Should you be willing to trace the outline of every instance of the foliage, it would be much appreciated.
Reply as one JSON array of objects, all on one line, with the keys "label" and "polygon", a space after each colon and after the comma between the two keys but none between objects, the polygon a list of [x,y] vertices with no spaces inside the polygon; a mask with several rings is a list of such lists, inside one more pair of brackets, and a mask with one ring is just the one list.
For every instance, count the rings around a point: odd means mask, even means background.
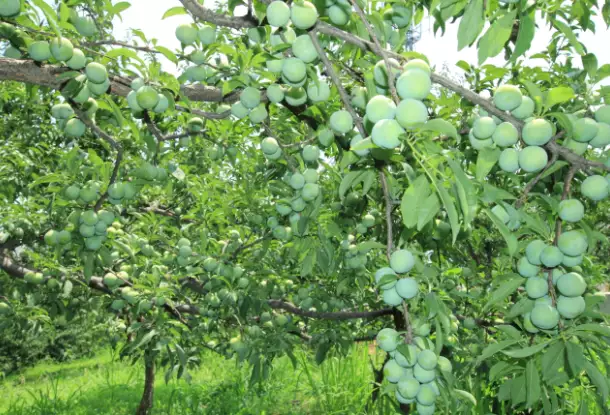
[{"label": "foliage", "polygon": [[[608,24],[610,8],[593,2],[453,1],[367,3],[339,1],[285,4],[255,1],[245,17],[234,13],[241,2],[230,1],[212,11],[190,0],[166,12],[164,18],[189,13],[198,23],[177,26],[181,50],[170,50],[134,28],[139,45],[111,39],[112,20],[131,4],[104,0],[47,3],[33,0],[3,4],[0,34],[8,43],[0,65],[3,146],[1,152],[0,256],[3,283],[0,289],[0,323],[14,332],[58,320],[71,325],[101,321],[125,360],[143,360],[148,373],[138,414],[150,413],[155,363],[168,381],[175,377],[191,380],[205,348],[248,365],[252,389],[270,379],[274,360],[285,355],[297,368],[301,343],[314,349],[316,363],[349,350],[355,341],[374,340],[388,355],[382,370],[375,370],[370,400],[387,399],[399,410],[493,413],[579,411],[607,411],[609,363],[606,352],[610,330],[597,287],[607,281],[610,106],[607,87],[598,85],[610,72],[578,39],[580,33],[594,29],[591,16],[598,12]],[[448,21],[459,20],[458,47],[476,44],[480,66],[457,62],[464,71],[464,86],[431,70],[424,55],[404,50],[409,28],[429,13],[441,35]],[[542,54],[529,48],[541,21],[553,28],[553,39]],[[578,272],[586,283],[564,290],[559,279]],[[179,77],[161,71],[160,57],[177,64]],[[503,52],[507,63],[500,67],[483,63]],[[529,67],[525,54],[545,61],[546,67]],[[569,198],[576,211],[564,208]]]}]

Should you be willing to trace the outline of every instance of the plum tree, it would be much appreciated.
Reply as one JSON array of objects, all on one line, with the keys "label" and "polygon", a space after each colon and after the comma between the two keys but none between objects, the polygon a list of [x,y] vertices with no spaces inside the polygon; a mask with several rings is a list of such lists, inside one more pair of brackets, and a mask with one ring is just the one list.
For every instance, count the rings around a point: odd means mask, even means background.
[{"label": "plum tree", "polygon": [[[66,311],[102,315],[109,325],[121,324],[122,355],[146,365],[146,385],[138,415],[150,414],[155,366],[171,364],[169,375],[186,376],[204,349],[234,360],[252,370],[251,383],[263,382],[275,359],[300,347],[316,348],[316,361],[348,353],[353,342],[374,339],[387,356],[373,357],[370,411],[384,411],[388,396],[402,413],[525,412],[540,413],[605,408],[603,340],[608,329],[594,292],[608,273],[604,222],[609,186],[610,109],[602,81],[605,65],[588,49],[583,68],[569,64],[572,53],[582,54],[585,31],[592,29],[580,6],[559,1],[550,14],[543,3],[469,2],[452,8],[438,2],[375,3],[375,7],[347,0],[254,2],[240,15],[237,2],[211,6],[184,0],[163,16],[183,15],[175,33],[180,45],[174,50],[134,29],[138,43],[113,38],[112,27],[128,4],[68,2],[55,9],[32,0],[0,2],[5,57],[0,62],[0,80],[3,94],[3,178],[0,209],[0,325],[15,331],[34,318],[61,294]],[[463,79],[431,65],[423,54],[405,49],[409,28],[428,14],[437,28],[457,20],[459,47],[476,46],[480,65],[460,62]],[[537,44],[528,40],[544,25],[553,33],[538,68],[521,57]],[[610,9],[587,3],[587,12],[607,19]],[[485,61],[503,51],[506,61],[500,68]],[[571,358],[548,366],[547,357],[567,354]],[[495,379],[478,375],[490,367]],[[509,25],[514,35],[497,35]],[[574,371],[574,360],[587,370]]]}]

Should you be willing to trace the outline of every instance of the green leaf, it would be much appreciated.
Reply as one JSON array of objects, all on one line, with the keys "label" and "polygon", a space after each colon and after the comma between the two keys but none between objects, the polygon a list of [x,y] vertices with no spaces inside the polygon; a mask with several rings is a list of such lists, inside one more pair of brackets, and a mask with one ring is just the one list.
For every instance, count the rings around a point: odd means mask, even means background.
[{"label": "green leaf", "polygon": [[546,342],[539,344],[519,349],[508,350],[504,350],[501,352],[510,357],[515,358],[522,358],[531,356],[541,351],[546,347],[547,347],[550,341],[546,341]]},{"label": "green leaf", "polygon": [[440,203],[436,194],[432,193],[418,206],[417,217],[417,230],[420,230],[435,217],[440,210]]},{"label": "green leaf", "polygon": [[460,227],[457,210],[453,199],[440,181],[434,178],[435,182],[435,186],[445,209],[451,226],[453,236],[452,243],[456,243],[455,242],[459,233]]},{"label": "green leaf", "polygon": [[162,17],[162,20],[172,16],[188,14],[185,8],[180,6],[176,6],[178,7],[173,7],[167,10]]},{"label": "green leaf", "polygon": [[583,370],[585,361],[586,361],[583,350],[582,346],[571,341],[567,341],[566,344],[566,353],[568,365],[573,375],[576,376]]},{"label": "green leaf", "polygon": [[583,66],[586,71],[591,79],[595,79],[596,75],[597,75],[598,65],[598,61],[596,55],[592,53],[591,53],[584,55],[581,57]]},{"label": "green leaf", "polygon": [[497,343],[491,344],[484,349],[477,359],[477,364],[479,364],[490,357],[506,348],[511,346],[519,342],[519,339],[511,339],[507,340],[501,341]]},{"label": "green leaf", "polygon": [[497,148],[485,148],[478,152],[476,167],[476,179],[482,182],[500,158],[501,150]]},{"label": "green leaf", "polygon": [[518,242],[517,238],[514,233],[510,231],[506,225],[494,214],[489,210],[485,208],[485,212],[492,221],[499,231],[507,243],[507,245],[510,256],[513,256],[517,252],[518,248]]},{"label": "green leaf", "polygon": [[558,20],[554,20],[553,25],[565,35],[569,42],[574,48],[578,54],[582,55],[586,54],[583,46],[578,40],[576,36],[570,27],[566,24]]},{"label": "green leaf", "polygon": [[511,386],[511,399],[513,407],[520,403],[525,402],[526,398],[526,384],[524,376],[519,376],[514,378]]},{"label": "green leaf", "polygon": [[144,335],[140,340],[133,348],[133,349],[137,349],[149,343],[157,333],[158,332],[154,329]]},{"label": "green leaf", "polygon": [[49,4],[43,0],[32,0],[32,3],[36,6],[41,9],[46,18],[48,23],[51,27],[58,37],[62,37],[61,32],[57,25],[57,14]]},{"label": "green leaf", "polygon": [[530,49],[532,41],[534,37],[535,33],[535,15],[533,14],[531,15],[522,15],[519,20],[519,30],[517,38],[513,52],[511,56],[510,60],[514,62],[519,57],[523,55],[526,51]]},{"label": "green leaf", "polygon": [[483,308],[482,310],[484,313],[492,307],[505,299],[516,291],[518,287],[519,287],[525,283],[526,279],[517,274],[511,274],[513,277],[503,283],[495,290],[491,294],[490,298]]},{"label": "green leaf", "polygon": [[161,53],[169,60],[175,64],[178,64],[179,60],[176,55],[167,48],[162,46],[156,46],[155,49],[156,50]]},{"label": "green leaf", "polygon": [[490,27],[482,37],[479,42],[478,47],[478,59],[480,65],[488,58],[497,56],[504,48],[504,46],[509,39],[512,33],[513,24],[516,16],[517,10],[510,11],[492,23]]},{"label": "green leaf", "polygon": [[179,358],[180,362],[183,367],[186,367],[187,365],[187,360],[186,355],[183,348],[178,344],[175,344],[175,348]]},{"label": "green leaf", "polygon": [[600,324],[592,323],[588,323],[586,324],[582,324],[576,327],[575,326],[575,331],[592,331],[601,334],[601,335],[606,337],[610,337],[610,327],[604,326]]},{"label": "green leaf", "polygon": [[406,227],[411,228],[416,226],[418,218],[417,212],[418,204],[422,202],[425,197],[426,199],[430,191],[429,187],[429,183],[425,176],[421,175],[411,183],[403,195],[401,203],[401,212],[404,223]]},{"label": "green leaf", "polygon": [[431,131],[459,140],[459,136],[457,130],[454,125],[449,122],[445,120],[440,118],[436,118],[428,121],[422,126],[420,127],[420,131]]},{"label": "green leaf", "polygon": [[581,401],[580,402],[579,407],[575,415],[588,415],[588,404],[586,399],[586,395],[583,393],[581,397]]},{"label": "green leaf", "polygon": [[527,362],[525,373],[526,385],[526,407],[531,408],[537,403],[540,398],[541,390],[539,373],[534,359],[532,359]]},{"label": "green leaf", "polygon": [[549,109],[555,105],[563,103],[568,101],[572,99],[575,95],[573,89],[569,87],[561,86],[550,89],[547,93],[545,103],[545,109]]},{"label": "green leaf", "polygon": [[469,3],[460,22],[458,30],[458,50],[460,50],[467,46],[472,45],[483,29],[485,21],[484,16],[483,0],[471,0]]},{"label": "green leaf", "polygon": [[538,86],[532,82],[526,79],[522,79],[521,82],[525,86],[529,96],[533,99],[536,104],[536,110],[541,111],[544,100],[544,95]]},{"label": "green leaf", "polygon": [[458,398],[462,398],[468,401],[474,406],[478,405],[476,399],[473,395],[466,391],[457,389],[455,389],[452,391],[456,394]]},{"label": "green leaf", "polygon": [[354,181],[365,172],[361,170],[355,170],[357,171],[352,171],[346,174],[342,180],[339,189],[339,198],[344,199],[346,192],[351,188]]},{"label": "green leaf", "polygon": [[457,180],[455,184],[456,189],[460,203],[460,208],[462,211],[462,215],[464,218],[464,226],[468,226],[474,218],[470,208],[470,206],[476,206],[477,201],[473,184],[471,180],[466,175],[458,163],[455,162],[451,157],[447,156],[447,162]]},{"label": "green leaf", "polygon": [[603,402],[607,402],[609,395],[609,387],[606,378],[595,365],[588,361],[584,361],[584,368],[589,378],[603,398]]},{"label": "green leaf", "polygon": [[515,366],[505,361],[498,361],[497,363],[493,365],[489,371],[489,380],[492,382],[498,379],[500,375],[503,375],[506,370]]}]

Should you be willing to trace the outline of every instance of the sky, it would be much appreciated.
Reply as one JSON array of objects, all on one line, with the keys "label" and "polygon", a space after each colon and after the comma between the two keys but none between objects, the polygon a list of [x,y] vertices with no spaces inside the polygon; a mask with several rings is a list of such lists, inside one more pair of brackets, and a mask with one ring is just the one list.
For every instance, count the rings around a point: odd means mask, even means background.
[{"label": "sky", "polygon": [[[174,16],[161,21],[164,11],[182,4],[177,0],[132,0],[130,8],[123,12],[123,22],[115,21],[115,37],[119,39],[128,39],[129,29],[133,27],[141,30],[150,38],[157,38],[160,45],[172,48],[179,48],[180,44],[175,37],[175,29],[178,24],[193,22],[189,15]],[[425,20],[422,24],[422,38],[415,46],[415,50],[426,55],[433,66],[441,67],[445,64],[459,74],[463,71],[455,66],[456,61],[463,60],[472,65],[477,65],[477,53],[476,46],[457,51],[457,33],[459,21],[454,24],[447,24],[446,31],[441,37],[440,33],[435,37],[432,32],[432,20]],[[588,32],[580,37],[590,52],[596,55],[600,66],[610,62],[610,47],[602,39],[610,40],[610,33],[601,18],[593,18],[597,28],[597,34]],[[532,47],[526,55],[530,55],[544,50],[551,39],[551,31],[538,28]],[[500,66],[504,64],[501,52],[498,57],[489,59],[484,63],[490,63]],[[164,62],[163,66],[166,71],[175,73],[175,66],[169,62]],[[536,65],[541,63],[530,60],[528,65]],[[208,7],[212,4],[211,0],[205,0]],[[610,83],[610,78],[605,81]]]}]

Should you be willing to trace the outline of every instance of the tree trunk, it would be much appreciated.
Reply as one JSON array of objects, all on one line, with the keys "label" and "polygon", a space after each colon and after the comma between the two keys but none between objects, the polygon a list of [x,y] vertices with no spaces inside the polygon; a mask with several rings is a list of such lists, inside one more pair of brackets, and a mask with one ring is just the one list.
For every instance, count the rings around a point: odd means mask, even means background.
[{"label": "tree trunk", "polygon": [[152,413],[154,390],[155,373],[154,358],[147,356],[145,358],[145,380],[144,391],[141,400],[140,404],[136,412],[136,415],[149,415]]}]

